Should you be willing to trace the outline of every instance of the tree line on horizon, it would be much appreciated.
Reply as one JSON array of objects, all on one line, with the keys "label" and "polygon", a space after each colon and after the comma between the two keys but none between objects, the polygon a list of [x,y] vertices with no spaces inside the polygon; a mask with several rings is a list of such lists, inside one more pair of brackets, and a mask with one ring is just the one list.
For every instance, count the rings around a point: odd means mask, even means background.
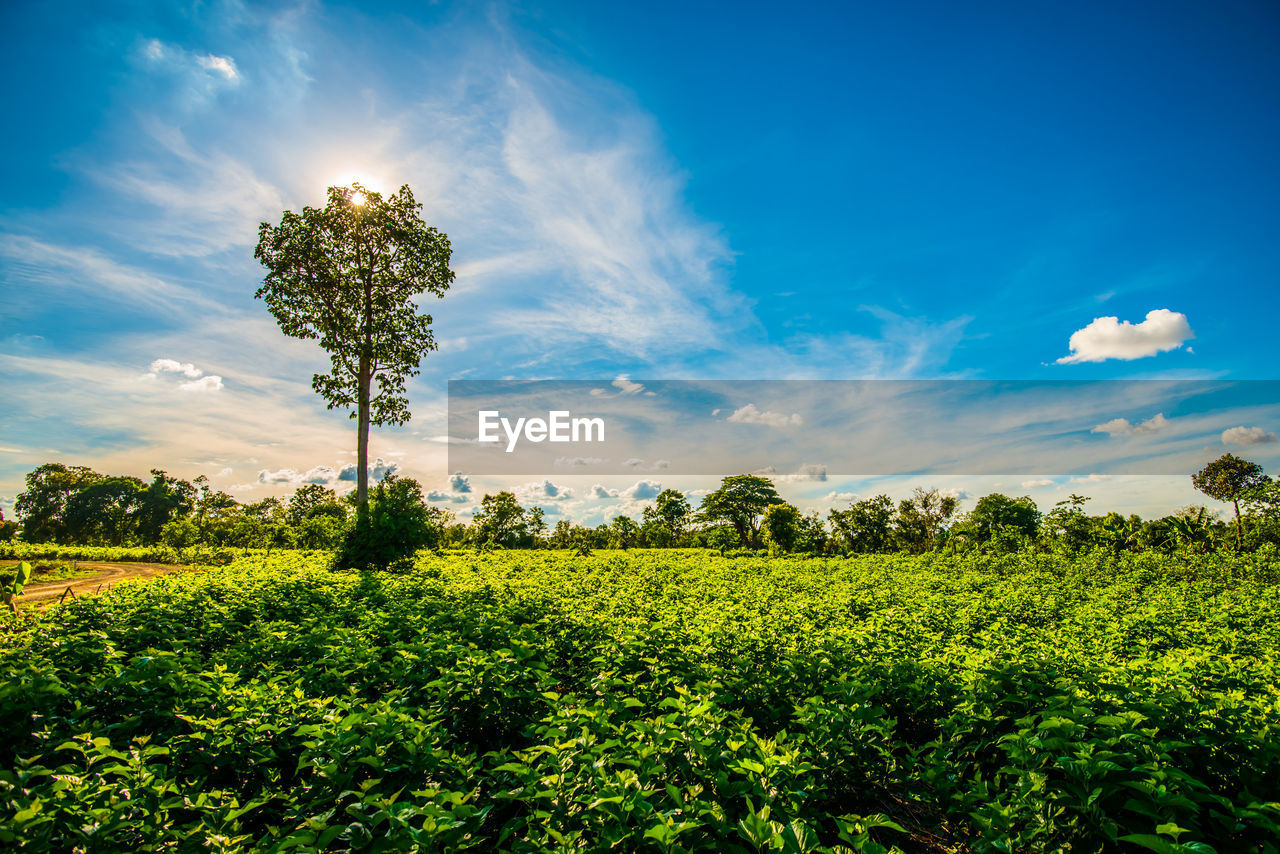
[{"label": "tree line on horizon", "polygon": [[782,498],[769,478],[753,475],[729,476],[695,508],[684,493],[671,488],[660,492],[638,520],[624,514],[590,528],[564,518],[549,526],[542,506],[523,507],[510,490],[484,495],[470,522],[461,522],[449,510],[427,506],[417,481],[392,475],[375,485],[368,499],[379,534],[358,533],[356,492],[341,497],[321,484],[305,484],[288,497],[241,503],[202,476],[190,482],[153,468],[150,481],[131,476],[101,474],[86,467],[47,462],[29,473],[14,506],[19,521],[0,521],[0,539],[39,543],[118,546],[165,545],[181,551],[196,546],[254,549],[292,548],[342,550],[363,536],[362,550],[383,551],[387,565],[419,548],[554,549],[707,548],[721,551],[753,549],[821,555],[980,550],[1006,552],[1035,548],[1186,551],[1252,550],[1266,544],[1280,545],[1280,483],[1265,475],[1258,465],[1227,454],[1191,477],[1198,490],[1235,506],[1234,525],[1203,506],[1191,506],[1154,520],[1114,512],[1090,516],[1085,507],[1090,498],[1074,494],[1043,513],[1032,498],[994,493],[980,497],[970,511],[961,513],[959,498],[921,487],[899,502],[882,493],[829,510],[825,519],[816,511],[805,514]]}]

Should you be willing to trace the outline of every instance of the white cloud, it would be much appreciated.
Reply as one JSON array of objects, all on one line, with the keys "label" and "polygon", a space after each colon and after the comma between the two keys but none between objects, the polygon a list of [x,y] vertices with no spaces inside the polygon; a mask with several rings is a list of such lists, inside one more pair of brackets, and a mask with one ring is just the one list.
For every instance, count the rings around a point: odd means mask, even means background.
[{"label": "white cloud", "polygon": [[[388,475],[398,473],[399,465],[394,462],[387,462],[381,457],[377,457],[374,461],[368,464],[368,476],[371,481],[380,481]],[[358,467],[356,463],[347,463],[342,465],[335,480],[343,482],[355,482],[358,477]]]},{"label": "white cloud", "polygon": [[627,395],[636,394],[644,390],[644,385],[633,382],[625,375],[622,375],[612,381],[611,386],[619,389],[622,394]]},{"label": "white cloud", "polygon": [[753,403],[749,403],[736,410],[728,417],[726,421],[738,423],[760,424],[775,427],[799,426],[803,423],[802,417],[797,413],[793,413],[789,416],[776,412],[759,410]]},{"label": "white cloud", "polygon": [[281,484],[296,483],[300,482],[300,475],[296,470],[287,468],[274,471],[265,469],[258,471],[258,482],[265,484]]},{"label": "white cloud", "polygon": [[528,483],[515,487],[512,491],[521,503],[537,503],[549,501],[564,501],[573,498],[573,490],[569,488],[555,484],[549,480]]},{"label": "white cloud", "polygon": [[607,488],[599,484],[594,484],[587,493],[587,497],[599,499],[612,499],[619,497],[619,490]]},{"label": "white cloud", "polygon": [[204,372],[190,363],[180,363],[174,359],[162,358],[152,361],[149,369],[151,374],[168,373],[181,373],[188,378],[199,378]]},{"label": "white cloud", "polygon": [[1033,489],[1053,485],[1054,481],[1050,479],[1035,479],[1021,482],[1020,486],[1024,489]]},{"label": "white cloud", "polygon": [[1092,473],[1085,476],[1072,477],[1069,482],[1073,484],[1078,484],[1085,483],[1090,484],[1104,482],[1111,479],[1112,475],[1105,475],[1097,473]]},{"label": "white cloud", "polygon": [[830,503],[838,503],[851,502],[857,498],[857,493],[832,491],[823,496],[819,501]]},{"label": "white cloud", "polygon": [[338,473],[332,466],[316,466],[297,477],[296,482],[307,484],[315,484],[326,485],[337,482],[338,477]]},{"label": "white cloud", "polygon": [[209,54],[196,56],[196,63],[209,72],[220,75],[230,81],[238,81],[240,76],[234,61],[231,57],[226,57]]},{"label": "white cloud", "polygon": [[429,502],[441,502],[464,503],[470,499],[465,495],[461,495],[445,492],[438,490],[431,490],[426,493],[426,500]]},{"label": "white cloud", "polygon": [[[309,484],[334,485],[356,481],[358,469],[356,463],[340,463],[337,467],[326,465],[315,466],[303,472],[288,467],[275,470],[263,469],[258,472],[258,482],[264,484]],[[396,463],[389,463],[379,457],[369,464],[369,477],[371,481],[377,482],[389,475],[397,472],[399,467]]]},{"label": "white cloud", "polygon": [[1273,443],[1277,442],[1277,435],[1260,427],[1250,427],[1238,426],[1224,430],[1220,438],[1224,444],[1231,444],[1247,446]]},{"label": "white cloud", "polygon": [[167,44],[157,39],[149,39],[142,44],[139,52],[146,66],[157,71],[167,72],[185,80],[184,88],[187,93],[200,99],[208,98],[222,86],[236,86],[240,81],[240,75],[233,57],[210,54],[193,53],[173,44]]},{"label": "white cloud", "polygon": [[1083,328],[1073,333],[1069,340],[1070,355],[1058,359],[1057,364],[1069,364],[1085,362],[1100,362],[1108,359],[1131,360],[1151,356],[1180,347],[1195,336],[1185,315],[1166,309],[1156,309],[1149,312],[1144,320],[1136,324],[1110,316],[1096,318]]},{"label": "white cloud", "polygon": [[639,481],[635,484],[621,493],[622,497],[634,501],[645,500],[654,498],[660,493],[662,488],[661,483],[652,481]]},{"label": "white cloud", "polygon": [[199,379],[181,383],[177,386],[180,391],[210,392],[223,389],[223,382],[221,377],[216,375],[207,375]]},{"label": "white cloud", "polygon": [[1162,413],[1158,413],[1154,416],[1135,425],[1124,418],[1116,418],[1091,428],[1091,433],[1104,433],[1113,437],[1123,435],[1145,435],[1157,432],[1169,424],[1169,420]]}]

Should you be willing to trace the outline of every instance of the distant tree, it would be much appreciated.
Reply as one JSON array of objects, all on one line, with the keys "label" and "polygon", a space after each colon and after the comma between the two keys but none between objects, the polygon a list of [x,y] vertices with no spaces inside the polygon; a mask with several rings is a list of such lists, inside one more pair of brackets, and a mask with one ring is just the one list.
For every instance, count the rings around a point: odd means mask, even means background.
[{"label": "distant tree", "polygon": [[527,534],[527,523],[526,512],[512,492],[502,491],[494,495],[485,494],[481,502],[481,509],[473,515],[473,540],[479,544],[490,542],[505,548],[515,548]]},{"label": "distant tree", "polygon": [[69,467],[60,463],[47,463],[39,466],[25,476],[26,489],[16,497],[15,512],[22,525],[24,540],[31,543],[52,542],[65,543],[70,541],[64,515],[67,502],[81,489],[103,479],[102,475],[86,467],[78,466]]},{"label": "distant tree", "polygon": [[152,480],[139,495],[135,515],[137,537],[141,542],[149,544],[159,542],[163,528],[170,520],[189,514],[193,508],[196,491],[192,483],[169,476],[163,470],[151,469]]},{"label": "distant tree", "polygon": [[816,510],[799,519],[796,547],[797,550],[812,554],[823,554],[827,553],[830,538],[826,527]]},{"label": "distant tree", "polygon": [[726,525],[720,525],[711,529],[707,536],[708,547],[715,549],[723,556],[729,548],[740,542],[740,538],[734,528]]},{"label": "distant tree", "polygon": [[528,511],[528,516],[527,529],[532,540],[531,545],[536,548],[546,533],[545,510],[541,507],[535,506]]},{"label": "distant tree", "polygon": [[556,523],[552,532],[549,543],[551,547],[556,549],[569,548],[574,544],[574,527],[570,520],[566,519],[560,519]]},{"label": "distant tree", "polygon": [[206,476],[201,475],[192,482],[197,491],[194,501],[194,515],[202,533],[202,539],[207,542],[211,542],[216,538],[211,535],[214,530],[220,530],[232,524],[240,512],[240,507],[233,497],[223,491],[213,487]]},{"label": "distant tree", "polygon": [[783,502],[772,482],[766,478],[753,475],[739,475],[724,478],[718,489],[704,497],[700,507],[699,515],[705,523],[728,523],[736,532],[741,546],[750,548],[759,542],[759,521],[768,506]]},{"label": "distant tree", "polygon": [[113,476],[103,478],[78,490],[67,501],[64,513],[64,519],[67,535],[75,542],[95,544],[123,545],[131,541],[134,531],[134,521],[144,490],[142,482],[136,477]]},{"label": "distant tree", "polygon": [[297,541],[297,533],[294,528],[279,519],[266,522],[265,543],[268,556],[273,548],[284,549],[293,548]]},{"label": "distant tree", "polygon": [[250,549],[267,547],[269,540],[269,523],[260,516],[250,515],[246,513],[232,524],[226,538],[228,544],[242,549],[247,553]]},{"label": "distant tree", "polygon": [[900,501],[895,523],[898,535],[906,549],[916,552],[932,551],[946,525],[957,510],[959,502],[956,497],[943,494],[935,488],[925,489],[917,486],[911,498]]},{"label": "distant tree", "polygon": [[762,514],[761,525],[763,540],[766,544],[784,553],[794,551],[798,541],[800,531],[801,515],[796,507],[784,502],[769,505]]},{"label": "distant tree", "polygon": [[400,424],[410,419],[404,380],[416,374],[422,357],[436,348],[429,315],[416,313],[415,297],[428,292],[442,298],[455,276],[449,265],[451,249],[447,236],[421,220],[420,207],[407,184],[387,198],[356,183],[349,187],[330,187],[325,208],[305,207],[300,215],[286,210],[278,226],[261,223],[255,257],[269,270],[256,296],[263,299],[286,335],[317,340],[331,359],[331,372],[313,376],[313,387],[331,408],[347,408],[358,422],[356,500],[362,508],[367,502],[368,468],[369,425]]},{"label": "distant tree", "polygon": [[668,488],[660,492],[656,498],[652,509],[656,517],[670,531],[672,538],[678,540],[685,532],[688,526],[692,511],[685,495],[677,490]]},{"label": "distant tree", "polygon": [[[314,509],[323,505],[332,505],[340,507],[335,491],[320,484],[310,483],[301,486],[289,497],[287,508],[287,519],[290,525],[298,525],[311,514]],[[345,517],[345,509],[341,513]]]},{"label": "distant tree", "polygon": [[639,536],[640,542],[647,547],[656,548],[665,548],[674,545],[674,537],[666,524],[658,515],[652,506],[646,506],[643,510]]},{"label": "distant tree", "polygon": [[830,510],[829,519],[835,540],[845,548],[856,553],[873,553],[887,551],[891,548],[893,513],[893,503],[888,495],[881,494],[851,504],[847,510]]},{"label": "distant tree", "polygon": [[336,548],[345,534],[347,526],[345,522],[331,515],[325,514],[316,514],[307,517],[294,528],[294,540],[300,548],[315,550],[326,550]]},{"label": "distant tree", "polygon": [[634,519],[624,515],[618,515],[613,518],[609,526],[609,547],[617,549],[628,549],[637,545],[640,528]]},{"label": "distant tree", "polygon": [[1143,521],[1136,513],[1126,517],[1119,513],[1111,512],[1099,520],[1100,536],[1104,543],[1118,553],[1122,551],[1135,551],[1140,549],[1142,542],[1144,527]]},{"label": "distant tree", "polygon": [[162,529],[160,540],[166,545],[176,550],[181,558],[186,549],[194,545],[200,541],[200,529],[190,517],[178,517],[167,522]]},{"label": "distant tree", "polygon": [[1054,508],[1043,517],[1042,533],[1068,552],[1073,554],[1089,546],[1092,540],[1093,527],[1090,519],[1082,508],[1091,498],[1072,493],[1068,498],[1055,503]]},{"label": "distant tree", "polygon": [[246,516],[268,522],[284,522],[287,517],[287,506],[277,497],[270,496],[243,506],[243,511]]},{"label": "distant tree", "polygon": [[1268,478],[1264,475],[1262,466],[1230,454],[1226,454],[1209,463],[1192,477],[1193,485],[1201,492],[1220,501],[1231,502],[1234,508],[1237,533],[1237,548],[1243,548],[1243,533],[1239,502],[1253,494],[1267,482]]},{"label": "distant tree", "polygon": [[1015,499],[999,493],[994,493],[981,497],[965,520],[964,528],[977,542],[988,543],[998,536],[1011,534],[1031,540],[1037,536],[1041,520],[1041,515],[1033,499],[1026,496]]}]

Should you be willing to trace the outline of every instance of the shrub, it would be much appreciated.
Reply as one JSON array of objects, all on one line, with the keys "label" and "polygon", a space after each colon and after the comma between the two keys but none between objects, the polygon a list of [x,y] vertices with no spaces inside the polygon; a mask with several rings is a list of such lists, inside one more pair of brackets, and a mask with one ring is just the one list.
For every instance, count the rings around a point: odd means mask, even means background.
[{"label": "shrub", "polygon": [[361,508],[354,524],[344,535],[333,563],[334,569],[387,569],[408,564],[417,550],[434,546],[438,538],[438,531],[432,524],[432,517],[423,500],[420,485],[414,480],[390,475],[377,485],[371,493],[367,507]]}]

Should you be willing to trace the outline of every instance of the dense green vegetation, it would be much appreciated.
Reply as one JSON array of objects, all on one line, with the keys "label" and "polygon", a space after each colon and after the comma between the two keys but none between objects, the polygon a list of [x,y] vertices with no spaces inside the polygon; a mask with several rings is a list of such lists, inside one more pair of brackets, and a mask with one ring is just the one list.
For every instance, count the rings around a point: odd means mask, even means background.
[{"label": "dense green vegetation", "polygon": [[1130,553],[880,556],[841,558],[721,557],[705,551],[596,552],[587,557],[543,550],[420,556],[412,570],[397,574],[329,571],[327,555],[257,554],[222,568],[131,585],[6,623],[0,662],[0,845],[27,850],[434,850],[813,851],[817,850],[1275,852],[1280,834],[1280,559],[1265,547],[1245,556]]},{"label": "dense green vegetation", "polygon": [[217,549],[336,549],[340,567],[385,567],[423,547],[602,549],[661,548],[768,549],[772,552],[832,555],[888,553],[1041,551],[1072,555],[1103,547],[1114,552],[1158,551],[1197,554],[1227,549],[1243,551],[1280,543],[1280,484],[1254,464],[1227,454],[1191,477],[1205,495],[1232,504],[1234,527],[1203,506],[1188,506],[1160,518],[1087,513],[1088,497],[1072,494],[1043,513],[1032,499],[996,493],[980,497],[966,513],[956,497],[921,487],[896,503],[883,493],[830,509],[825,520],[816,511],[805,515],[784,500],[767,478],[751,475],[729,476],[695,508],[679,490],[663,489],[636,519],[621,514],[591,529],[561,517],[549,531],[542,506],[523,507],[512,492],[502,491],[479,498],[468,524],[456,521],[451,511],[428,505],[442,495],[433,491],[425,498],[417,481],[389,475],[372,490],[373,505],[358,513],[355,491],[341,497],[322,484],[304,484],[285,500],[273,497],[242,504],[201,477],[191,484],[153,469],[150,485],[131,477],[103,475],[86,468],[47,463],[30,472],[15,505],[22,522],[0,525],[0,550],[19,536],[27,543],[110,546],[164,546],[173,561],[208,563]]}]

